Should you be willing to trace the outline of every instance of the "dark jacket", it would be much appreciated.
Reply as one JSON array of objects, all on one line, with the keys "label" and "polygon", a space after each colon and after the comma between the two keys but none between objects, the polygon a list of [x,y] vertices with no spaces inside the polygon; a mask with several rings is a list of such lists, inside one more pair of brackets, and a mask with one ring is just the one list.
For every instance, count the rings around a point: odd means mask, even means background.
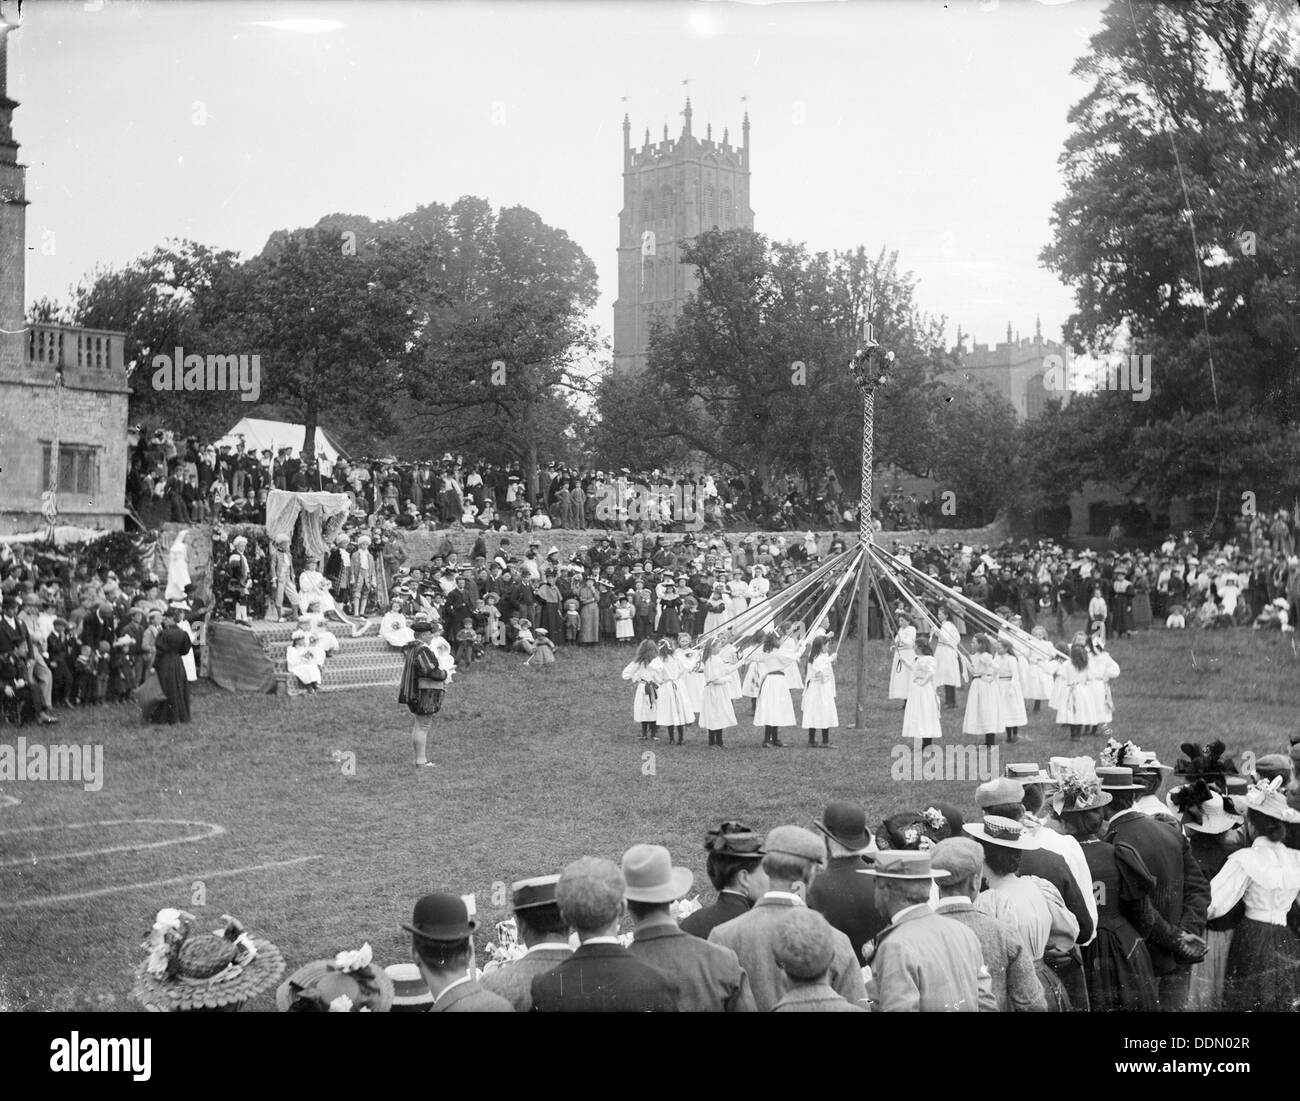
[{"label": "dark jacket", "polygon": [[860,965],[864,963],[862,949],[888,924],[888,920],[876,910],[874,899],[874,877],[859,874],[856,869],[870,867],[861,857],[850,856],[831,859],[825,871],[817,875],[808,894],[808,907],[822,913],[828,923],[846,935],[857,956]]},{"label": "dark jacket", "polygon": [[669,976],[635,958],[628,950],[615,943],[582,944],[570,958],[532,981],[533,1012],[676,1012],[675,987]]},{"label": "dark jacket", "polygon": [[680,924],[681,929],[691,935],[706,940],[713,928],[745,913],[750,909],[750,903],[747,896],[730,890],[725,890],[718,893],[717,900],[712,905],[701,908],[688,916]]},{"label": "dark jacket", "polygon": [[1117,817],[1108,824],[1103,840],[1113,843],[1126,842],[1136,849],[1157,883],[1150,897],[1154,907],[1155,924],[1150,928],[1140,930],[1147,942],[1156,975],[1170,975],[1178,965],[1172,950],[1179,929],[1204,936],[1210,892],[1209,886],[1183,833],[1169,821],[1134,811]]}]

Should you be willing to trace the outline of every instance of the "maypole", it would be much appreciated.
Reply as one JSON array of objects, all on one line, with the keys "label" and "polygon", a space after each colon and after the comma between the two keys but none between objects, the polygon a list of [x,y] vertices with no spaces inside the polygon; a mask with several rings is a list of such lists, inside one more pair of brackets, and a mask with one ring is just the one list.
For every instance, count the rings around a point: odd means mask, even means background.
[{"label": "maypole", "polygon": [[[865,326],[863,343],[850,360],[849,369],[863,394],[863,423],[861,485],[859,512],[859,538],[864,547],[873,544],[872,509],[872,491],[874,404],[876,388],[884,382],[895,357],[892,351],[882,354],[873,337],[873,327],[869,321]],[[866,697],[868,676],[867,641],[871,585],[860,583],[858,587],[858,670],[854,729],[865,730]],[[869,556],[863,553],[859,569],[870,570]]]}]

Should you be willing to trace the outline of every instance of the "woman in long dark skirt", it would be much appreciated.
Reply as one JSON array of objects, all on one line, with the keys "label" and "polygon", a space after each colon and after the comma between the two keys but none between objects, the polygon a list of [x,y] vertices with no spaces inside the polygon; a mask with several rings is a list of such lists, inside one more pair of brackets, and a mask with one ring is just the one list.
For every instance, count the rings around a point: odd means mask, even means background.
[{"label": "woman in long dark skirt", "polygon": [[1300,941],[1286,924],[1300,894],[1300,852],[1285,846],[1286,825],[1296,814],[1289,809],[1280,789],[1262,781],[1247,792],[1244,834],[1250,845],[1231,854],[1220,872],[1212,879],[1208,918],[1215,919],[1230,913],[1240,900],[1245,902],[1245,916],[1236,928],[1228,953],[1224,990],[1224,1009],[1229,1012],[1295,1012],[1300,1006]]},{"label": "woman in long dark skirt", "polygon": [[1145,940],[1138,932],[1135,923],[1143,925],[1141,912],[1152,905],[1149,896],[1156,882],[1136,850],[1127,844],[1112,845],[1098,838],[1104,824],[1101,809],[1112,800],[1092,782],[1074,783],[1068,778],[1052,802],[1067,833],[1079,840],[1092,877],[1097,910],[1096,934],[1093,942],[1081,949],[1091,1012],[1156,1012],[1158,986]]},{"label": "woman in long dark skirt", "polygon": [[539,608],[538,621],[539,626],[545,628],[552,639],[563,639],[562,594],[556,583],[556,571],[547,569],[543,583],[536,590],[535,598]]},{"label": "woman in long dark skirt", "polygon": [[191,719],[188,680],[183,658],[192,651],[191,637],[186,630],[178,626],[174,612],[163,616],[163,627],[155,642],[154,668],[158,676],[159,685],[165,697],[165,702],[156,707],[153,718],[158,722],[165,716],[169,725],[177,722],[188,723]]}]

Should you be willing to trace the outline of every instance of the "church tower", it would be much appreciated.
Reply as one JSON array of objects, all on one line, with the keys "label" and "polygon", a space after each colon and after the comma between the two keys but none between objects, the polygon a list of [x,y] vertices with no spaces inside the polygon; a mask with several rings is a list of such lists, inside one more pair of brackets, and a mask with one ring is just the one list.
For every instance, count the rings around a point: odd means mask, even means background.
[{"label": "church tower", "polygon": [[13,136],[13,113],[18,104],[7,97],[7,32],[15,29],[0,16],[0,368],[18,369],[25,355],[25,275],[26,257],[25,234],[25,166],[17,162],[18,145]]},{"label": "church tower", "polygon": [[693,133],[693,110],[687,97],[680,137],[671,141],[665,125],[662,140],[652,145],[648,128],[641,149],[632,149],[630,118],[623,119],[624,157],[624,203],[619,217],[618,296],[614,309],[614,367],[620,371],[637,371],[645,367],[652,318],[676,319],[696,285],[695,270],[680,263],[683,245],[707,229],[753,228],[753,212],[749,204],[749,118],[744,114],[741,145],[733,148],[725,128],[720,142],[714,140],[710,124],[702,140]]}]

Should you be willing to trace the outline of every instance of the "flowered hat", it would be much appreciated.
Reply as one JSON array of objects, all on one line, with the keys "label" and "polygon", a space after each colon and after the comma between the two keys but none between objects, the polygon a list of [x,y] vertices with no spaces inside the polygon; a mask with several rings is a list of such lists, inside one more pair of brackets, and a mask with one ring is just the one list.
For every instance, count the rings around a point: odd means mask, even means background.
[{"label": "flowered hat", "polygon": [[1235,805],[1240,808],[1244,803],[1244,809],[1262,814],[1286,823],[1300,823],[1300,812],[1293,809],[1288,805],[1284,792],[1284,785],[1281,777],[1276,777],[1271,780],[1257,782],[1248,788],[1243,800],[1238,800]]},{"label": "flowered hat", "polygon": [[332,960],[316,960],[301,967],[279,986],[276,993],[277,1009],[282,1012],[388,1012],[393,1003],[394,985],[388,974],[373,963],[371,946],[366,942],[359,950],[340,952]]},{"label": "flowered hat", "polygon": [[1190,780],[1202,779],[1221,788],[1227,774],[1235,774],[1238,770],[1231,758],[1225,758],[1226,746],[1224,742],[1217,739],[1207,744],[1199,745],[1188,742],[1180,745],[1180,750],[1184,756],[1177,758],[1173,771],[1176,775],[1185,776]]},{"label": "flowered hat", "polygon": [[1101,788],[1101,783],[1092,758],[1084,757],[1070,759],[1054,757],[1049,762],[1050,772],[1058,779],[1059,787],[1050,800],[1051,806],[1058,816],[1069,813],[1080,813],[1101,808],[1112,802],[1112,796]]},{"label": "flowered hat", "polygon": [[223,914],[224,927],[211,933],[197,932],[195,915],[171,908],[160,910],[143,947],[149,952],[147,959],[136,967],[133,995],[149,1010],[167,1012],[224,1009],[235,1009],[272,985],[285,971],[285,963],[274,943],[250,936],[238,920]]}]

